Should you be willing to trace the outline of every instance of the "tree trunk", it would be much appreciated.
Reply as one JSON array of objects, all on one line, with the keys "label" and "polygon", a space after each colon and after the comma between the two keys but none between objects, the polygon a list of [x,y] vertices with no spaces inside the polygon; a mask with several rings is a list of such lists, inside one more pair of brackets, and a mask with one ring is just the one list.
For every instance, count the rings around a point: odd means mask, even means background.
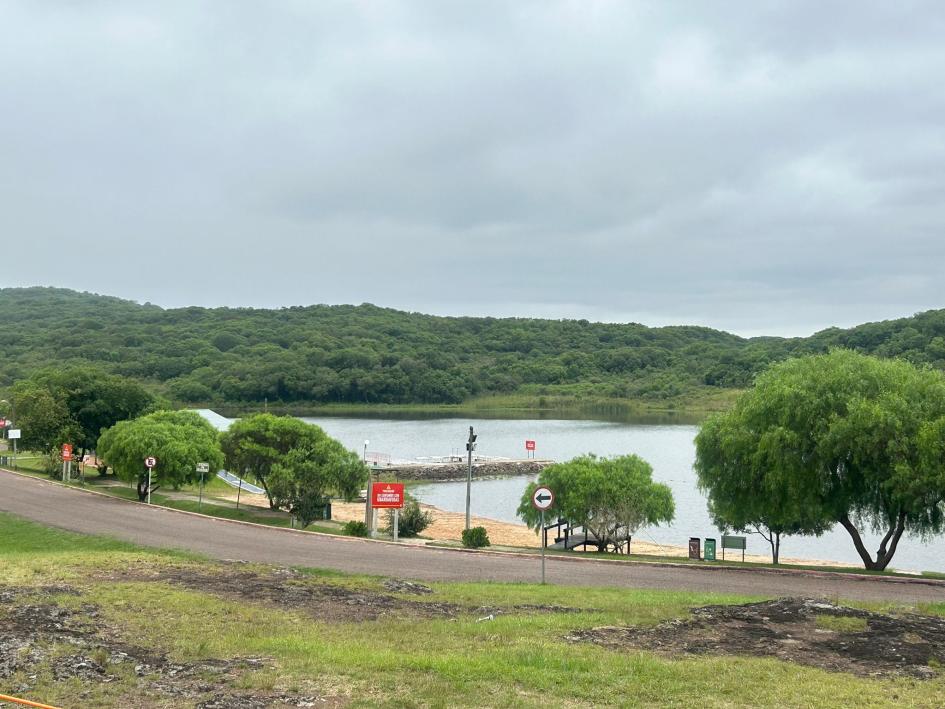
[{"label": "tree trunk", "polygon": [[897,517],[896,524],[888,530],[882,541],[874,559],[866,548],[858,531],[846,514],[842,515],[838,520],[851,536],[857,551],[864,563],[864,567],[868,570],[882,571],[886,568],[894,555],[899,541],[903,533],[906,516],[905,512],[900,512]]},{"label": "tree trunk", "polygon": [[139,502],[143,502],[147,500],[148,485],[147,480],[139,478],[137,482],[137,493]]},{"label": "tree trunk", "polygon": [[770,541],[772,549],[772,558],[774,566],[779,564],[780,537],[781,532],[773,532]]},{"label": "tree trunk", "polygon": [[[265,477],[256,475],[257,480],[265,491],[270,507],[270,509],[275,510],[278,508],[274,503],[266,482]],[[248,473],[248,471],[246,471],[241,479],[245,480]]]}]

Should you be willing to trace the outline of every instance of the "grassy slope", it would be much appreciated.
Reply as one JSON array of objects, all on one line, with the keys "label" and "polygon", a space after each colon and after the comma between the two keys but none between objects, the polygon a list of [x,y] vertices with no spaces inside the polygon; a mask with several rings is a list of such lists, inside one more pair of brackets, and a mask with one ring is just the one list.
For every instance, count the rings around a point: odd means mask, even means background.
[{"label": "grassy slope", "polygon": [[[137,549],[132,545],[51,530],[0,514],[0,578],[4,584],[37,586],[62,581],[87,592],[83,597],[59,596],[57,602],[78,607],[93,600],[107,623],[120,627],[124,635],[183,661],[202,658],[262,655],[275,659],[277,668],[255,671],[239,680],[242,687],[348,696],[354,706],[714,706],[941,706],[945,700],[945,680],[868,680],[810,669],[769,659],[700,657],[667,659],[648,653],[615,653],[593,646],[567,644],[561,638],[572,629],[602,625],[653,622],[684,615],[690,606],[746,600],[698,593],[582,589],[501,584],[435,584],[436,600],[474,605],[555,604],[585,608],[581,614],[511,615],[480,624],[473,619],[416,621],[393,618],[366,623],[326,623],[289,611],[253,604],[242,604],[160,583],[120,583],[101,580],[109,571],[193,565],[207,571],[218,566],[204,560]],[[122,706],[121,695],[134,691],[135,678],[123,675],[116,683],[92,687],[82,705]],[[77,706],[75,680],[58,684],[40,667],[41,684],[34,695],[64,706]],[[379,590],[379,579],[319,574],[319,582]]]}]

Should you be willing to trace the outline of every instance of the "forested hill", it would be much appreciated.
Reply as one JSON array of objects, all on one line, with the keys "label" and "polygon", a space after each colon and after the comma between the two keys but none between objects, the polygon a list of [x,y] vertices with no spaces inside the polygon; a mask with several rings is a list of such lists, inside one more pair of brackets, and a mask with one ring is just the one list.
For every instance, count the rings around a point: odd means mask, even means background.
[{"label": "forested hill", "polygon": [[501,394],[570,395],[672,401],[719,388],[742,388],[768,363],[793,354],[824,351],[833,345],[945,367],[945,311],[932,311],[898,320],[824,331],[807,338],[743,338],[707,328],[686,326],[651,328],[636,324],[606,324],[575,320],[554,320],[439,317],[362,305],[292,307],[275,310],[188,307],[174,310],[60,288],[0,289],[0,331],[3,355],[0,361],[0,390],[46,366],[90,362],[106,370],[142,380],[176,401],[192,403],[235,404],[267,401],[297,404],[340,402],[365,403],[458,403],[473,397]]}]

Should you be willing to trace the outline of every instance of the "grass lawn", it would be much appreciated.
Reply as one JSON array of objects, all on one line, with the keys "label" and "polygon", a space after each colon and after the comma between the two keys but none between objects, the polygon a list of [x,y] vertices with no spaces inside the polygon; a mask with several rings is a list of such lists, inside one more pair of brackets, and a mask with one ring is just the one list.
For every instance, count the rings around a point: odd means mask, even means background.
[{"label": "grass lawn", "polygon": [[[685,707],[938,706],[945,704],[945,677],[876,679],[825,671],[769,658],[698,655],[665,656],[643,651],[617,651],[564,639],[570,632],[599,626],[650,625],[686,615],[691,607],[753,599],[700,593],[568,588],[522,584],[430,584],[434,593],[421,596],[384,588],[385,579],[306,570],[301,573],[246,564],[223,564],[185,554],[140,549],[123,542],[56,531],[0,513],[0,595],[0,651],[22,614],[29,616],[31,632],[41,632],[41,609],[52,605],[65,609],[54,618],[100,649],[54,639],[30,666],[0,680],[0,693],[28,684],[28,698],[64,707],[193,706],[215,695],[276,699],[282,695],[319,697],[314,706],[390,707],[667,706]],[[113,678],[104,683],[96,673],[68,675],[78,652]],[[150,661],[123,662],[115,646],[137,658],[146,647]],[[219,667],[235,658],[254,658],[244,667]],[[185,669],[160,670],[165,660]],[[945,605],[917,610],[945,613]]]}]

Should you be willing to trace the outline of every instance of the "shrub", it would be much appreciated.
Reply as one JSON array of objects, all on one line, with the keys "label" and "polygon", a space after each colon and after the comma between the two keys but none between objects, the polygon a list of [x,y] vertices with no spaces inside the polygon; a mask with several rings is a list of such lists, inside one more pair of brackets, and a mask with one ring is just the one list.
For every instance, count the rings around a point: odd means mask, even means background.
[{"label": "shrub", "polygon": [[490,546],[490,542],[488,537],[487,530],[483,527],[475,527],[468,529],[462,531],[462,542],[464,547],[471,548],[478,548]]},{"label": "shrub", "polygon": [[342,528],[343,533],[350,536],[363,537],[367,537],[369,532],[367,525],[362,521],[352,520],[345,523]]},{"label": "shrub", "polygon": [[[405,494],[404,506],[399,515],[398,533],[400,537],[415,537],[432,523],[433,517],[431,513],[421,509],[418,501],[409,494]],[[382,531],[388,534],[393,534],[393,511],[389,510],[387,514],[387,525]]]}]

